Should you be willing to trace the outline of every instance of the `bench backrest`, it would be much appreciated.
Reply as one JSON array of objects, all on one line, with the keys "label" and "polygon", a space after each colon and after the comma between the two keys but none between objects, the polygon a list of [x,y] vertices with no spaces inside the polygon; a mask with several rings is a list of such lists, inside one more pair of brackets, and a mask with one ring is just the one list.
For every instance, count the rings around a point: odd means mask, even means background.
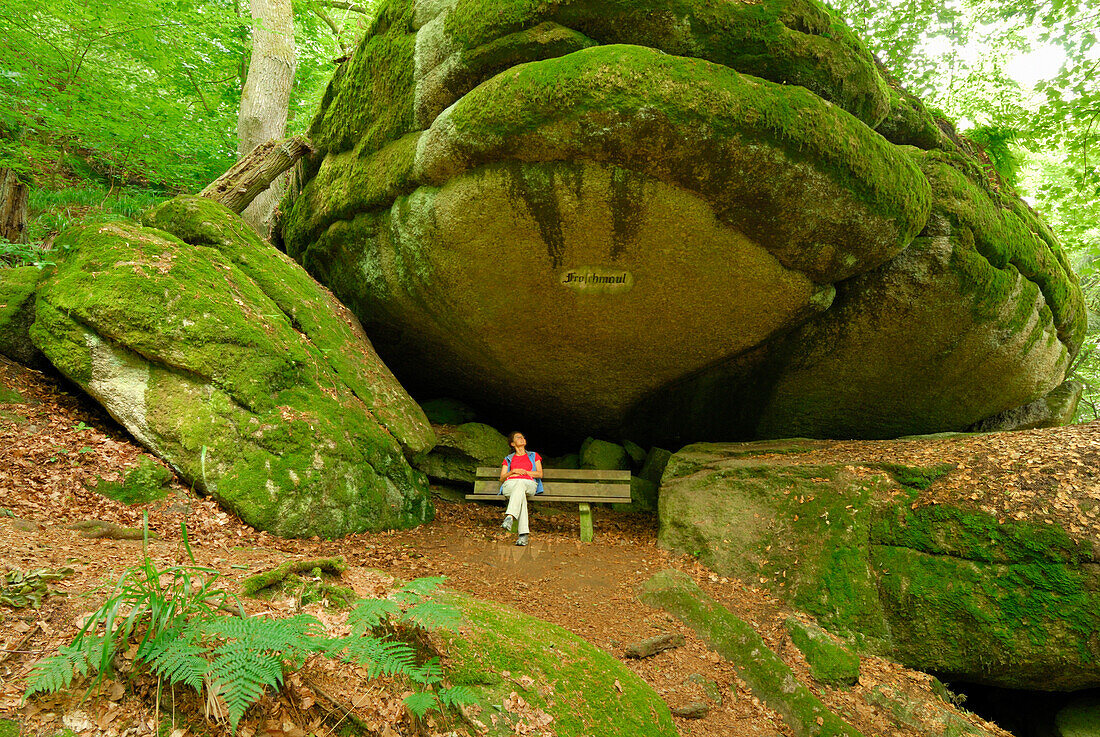
[{"label": "bench backrest", "polygon": [[[543,475],[545,496],[581,501],[600,501],[604,499],[629,499],[631,476],[629,470],[556,469],[544,468]],[[475,484],[474,493],[480,495],[496,495],[500,487],[499,475],[501,467],[478,467]]]}]

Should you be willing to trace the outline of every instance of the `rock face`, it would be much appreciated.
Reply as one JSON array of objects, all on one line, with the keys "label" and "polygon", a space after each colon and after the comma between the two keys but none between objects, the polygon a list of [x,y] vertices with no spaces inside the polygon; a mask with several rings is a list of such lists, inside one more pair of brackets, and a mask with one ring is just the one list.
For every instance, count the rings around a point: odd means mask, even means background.
[{"label": "rock face", "polygon": [[767,0],[763,3],[451,0],[386,0],[360,47],[336,73],[309,134],[319,150],[280,230],[286,248],[360,316],[384,358],[413,389],[439,391],[570,433],[615,432],[645,442],[790,435],[876,437],[958,429],[1041,397],[1059,384],[1086,328],[1081,293],[1053,236],[1020,200],[992,185],[965,142],[884,76],[858,38],[815,0]]},{"label": "rock face", "polygon": [[292,261],[260,241],[236,215],[211,201],[188,196],[167,202],[145,215],[146,227],[118,222],[71,229],[58,240],[70,253],[38,291],[31,334],[35,344],[57,368],[93,396],[146,447],[172,465],[190,483],[213,496],[252,526],[286,536],[338,536],[357,531],[417,525],[433,515],[425,478],[409,466],[406,457],[427,451],[435,441],[426,419],[374,353],[354,318]]},{"label": "rock face", "polygon": [[29,330],[34,318],[35,288],[47,272],[33,266],[0,270],[0,354],[25,365],[38,365],[44,362],[41,354],[31,341]]},{"label": "rock face", "polygon": [[1078,512],[1063,492],[1034,512],[1006,511],[1002,520],[974,506],[972,486],[956,500],[921,496],[935,481],[955,467],[916,468],[851,457],[834,464],[815,463],[811,454],[822,449],[821,441],[793,441],[780,448],[779,444],[691,445],[674,455],[664,475],[660,499],[660,545],[696,555],[716,572],[765,584],[792,605],[809,613],[835,632],[857,636],[864,648],[894,657],[909,666],[964,681],[1035,690],[1073,690],[1100,686],[1100,558],[1077,517],[1092,504],[1088,491],[1081,491]]},{"label": "rock face", "polygon": [[433,479],[446,482],[475,483],[477,466],[498,466],[511,449],[506,437],[492,427],[481,423],[470,422],[457,425],[432,425],[439,444],[429,453],[416,461],[414,465]]}]

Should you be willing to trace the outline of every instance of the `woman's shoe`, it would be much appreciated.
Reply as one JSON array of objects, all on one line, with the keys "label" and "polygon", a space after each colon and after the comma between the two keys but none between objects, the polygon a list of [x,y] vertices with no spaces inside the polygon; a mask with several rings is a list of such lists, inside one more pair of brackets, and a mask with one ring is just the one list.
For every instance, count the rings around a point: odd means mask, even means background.
[{"label": "woman's shoe", "polygon": [[520,534],[515,544],[517,546],[524,546],[528,545],[528,534]]},{"label": "woman's shoe", "polygon": [[506,515],[502,524],[501,527],[510,533],[512,530],[512,526],[514,519],[511,515]]}]

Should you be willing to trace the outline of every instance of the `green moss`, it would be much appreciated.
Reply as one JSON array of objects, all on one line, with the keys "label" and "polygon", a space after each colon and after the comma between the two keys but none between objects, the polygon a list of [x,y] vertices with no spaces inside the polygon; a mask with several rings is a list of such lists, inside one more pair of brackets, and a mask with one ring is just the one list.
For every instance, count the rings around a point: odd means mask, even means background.
[{"label": "green moss", "polygon": [[816,681],[829,686],[852,686],[859,680],[860,655],[834,640],[832,636],[820,628],[791,617],[785,621],[785,625],[794,643],[803,654],[810,668],[811,674]]},{"label": "green moss", "polygon": [[352,313],[289,258],[261,241],[246,223],[223,206],[201,197],[178,197],[154,208],[143,216],[143,223],[170,233],[191,245],[215,249],[262,291],[262,301],[272,307],[263,310],[267,317],[285,317],[285,324],[294,331],[287,340],[292,343],[305,340],[310,360],[289,354],[297,366],[311,361],[325,364],[375,416],[411,456],[421,453],[435,445],[435,438],[424,414],[380,360]]},{"label": "green moss", "polygon": [[320,111],[311,126],[309,136],[321,155],[349,150],[357,147],[365,153],[370,153],[414,129],[414,62],[416,35],[413,26],[413,3],[409,0],[386,0],[379,9],[373,32],[366,35],[363,41],[330,84]]},{"label": "green moss", "polygon": [[95,488],[96,492],[116,501],[128,504],[144,504],[165,497],[168,493],[166,487],[173,478],[172,472],[147,456],[143,456],[138,466],[129,471],[122,482],[111,482],[100,478]]},{"label": "green moss", "polygon": [[21,728],[18,722],[5,719],[0,719],[0,737],[20,737]]},{"label": "green moss", "polygon": [[852,737],[861,734],[831,711],[800,682],[791,670],[767,645],[754,629],[701,591],[689,577],[677,571],[661,571],[644,584],[641,598],[644,603],[667,610],[697,632],[702,639],[729,662],[758,698],[782,715],[795,734],[810,735],[845,735]]},{"label": "green moss", "polygon": [[925,490],[940,478],[955,470],[956,466],[952,464],[941,464],[934,467],[912,467],[898,464],[885,463],[877,465],[890,474],[895,481],[904,486],[918,490]]},{"label": "green moss", "polygon": [[[452,594],[448,598],[462,610],[466,622],[460,634],[438,633],[446,644],[448,675],[451,684],[471,687],[484,707],[480,717],[493,735],[511,735],[520,715],[500,707],[511,692],[517,692],[528,704],[527,714],[543,710],[553,717],[553,730],[560,737],[595,735],[602,737],[670,737],[677,734],[667,704],[642,680],[614,658],[558,626],[529,617],[504,606],[477,600],[462,594]],[[524,676],[533,679],[533,686],[523,686]],[[492,714],[498,717],[495,724],[488,716]]]},{"label": "green moss", "polygon": [[878,511],[871,525],[870,539],[873,544],[904,547],[932,555],[946,555],[973,561],[1004,563],[1084,563],[1092,558],[1087,546],[1073,539],[1059,526],[1016,521],[1000,522],[989,514],[946,505],[928,505],[913,509],[910,504],[900,504]]},{"label": "green moss", "polygon": [[34,362],[37,354],[29,335],[29,329],[34,317],[34,296],[38,283],[50,271],[31,266],[16,268],[0,268],[0,355],[4,355],[18,362],[28,364]]},{"label": "green moss", "polygon": [[877,545],[872,548],[871,565],[877,572],[880,598],[890,618],[897,657],[912,667],[1018,688],[1041,682],[1047,689],[1072,690],[1093,682],[1098,654],[1094,634],[1100,626],[1100,580],[1090,568],[1060,562],[986,563],[923,553],[911,549]]},{"label": "green moss", "polygon": [[18,404],[27,403],[27,401],[19,392],[4,386],[0,385],[0,404]]},{"label": "green moss", "polygon": [[643,5],[622,1],[543,3],[532,0],[457,0],[445,19],[447,31],[459,48],[473,49],[548,20],[575,30],[603,44],[628,44],[659,49],[675,56],[696,57],[778,83],[802,85],[874,126],[887,112],[887,89],[864,45],[824,6],[810,0],[746,4],[700,2],[696,0],[661,0]]},{"label": "green moss", "polygon": [[425,478],[410,468],[394,435],[401,435],[409,448],[430,447],[435,441],[422,413],[377,359],[354,319],[287,257],[259,244],[226,209],[189,198],[156,209],[152,220],[185,233],[195,243],[188,245],[162,231],[114,222],[68,232],[71,253],[57,273],[40,287],[32,335],[55,366],[106,404],[146,443],[198,488],[212,494],[249,524],[281,534],[340,536],[352,531],[414,526],[430,518],[432,511]]},{"label": "green moss", "polygon": [[[975,164],[961,155],[944,152],[915,154],[934,189],[936,206],[951,224],[954,248],[951,264],[963,293],[976,295],[971,304],[976,319],[987,320],[994,317],[1015,286],[1017,273],[1028,280],[1028,288],[1041,292],[1045,302],[1044,312],[1051,318],[1060,339],[1073,354],[1080,347],[1087,325],[1084,301],[1076,276],[1069,267],[1066,256],[1050,231],[1018,198],[1005,196],[992,190]],[[1031,316],[1033,299],[1025,294],[1021,300],[1021,308],[1006,327],[1018,331]]]},{"label": "green moss", "polygon": [[[929,184],[900,151],[851,116],[845,115],[802,88],[765,82],[704,61],[666,55],[637,46],[601,46],[558,58],[514,67],[477,87],[447,111],[447,125],[431,131],[427,151],[447,151],[426,164],[425,176],[438,185],[462,170],[513,158],[527,162],[568,159],[595,159],[649,175],[702,194],[711,204],[720,219],[742,229],[788,265],[826,283],[850,272],[861,259],[883,260],[901,249],[924,225],[930,205]],[[846,260],[848,245],[817,242],[830,238],[819,233],[813,244],[784,226],[793,207],[791,187],[809,186],[788,181],[763,195],[759,189],[770,181],[762,168],[781,170],[802,163],[828,178],[840,197],[854,198],[843,207],[859,207],[891,221],[889,244],[879,232],[854,260]],[[826,185],[820,181],[804,196],[821,196]],[[746,215],[745,197],[753,197],[753,217]],[[639,145],[640,121],[644,121],[645,145]]]},{"label": "green moss", "polygon": [[[726,463],[720,470],[698,475],[685,489],[681,479],[673,492],[666,488],[660,496],[660,544],[697,554],[704,563],[720,573],[764,582],[789,603],[837,631],[860,634],[872,649],[890,636],[867,567],[870,516],[866,511],[885,481],[881,478],[858,479],[833,466],[775,466],[746,460]],[[679,466],[665,474],[683,474]],[[732,497],[739,501],[735,506],[728,503]],[[721,504],[721,511],[710,507]]]}]

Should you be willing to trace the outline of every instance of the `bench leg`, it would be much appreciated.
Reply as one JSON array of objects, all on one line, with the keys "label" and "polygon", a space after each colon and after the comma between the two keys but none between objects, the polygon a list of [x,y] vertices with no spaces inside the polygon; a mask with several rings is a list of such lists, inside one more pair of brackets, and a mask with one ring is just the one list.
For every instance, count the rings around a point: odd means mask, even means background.
[{"label": "bench leg", "polygon": [[579,503],[580,517],[580,538],[582,542],[592,542],[593,538],[593,522],[591,509],[589,503]]}]

